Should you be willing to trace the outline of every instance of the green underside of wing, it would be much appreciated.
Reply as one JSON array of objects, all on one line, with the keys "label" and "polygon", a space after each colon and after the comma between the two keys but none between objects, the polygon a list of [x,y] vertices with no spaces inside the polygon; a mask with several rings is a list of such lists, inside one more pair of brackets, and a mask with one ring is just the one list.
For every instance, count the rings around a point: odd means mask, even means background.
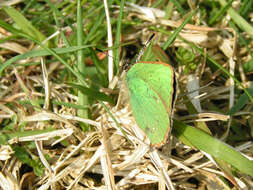
[{"label": "green underside of wing", "polygon": [[134,117],[138,125],[145,133],[149,138],[152,144],[159,146],[164,144],[166,142],[168,134],[170,131],[170,127],[171,105],[173,89],[173,69],[170,67],[162,64],[142,63],[137,63],[128,71],[127,76],[127,82],[130,93],[130,100],[133,112]]}]

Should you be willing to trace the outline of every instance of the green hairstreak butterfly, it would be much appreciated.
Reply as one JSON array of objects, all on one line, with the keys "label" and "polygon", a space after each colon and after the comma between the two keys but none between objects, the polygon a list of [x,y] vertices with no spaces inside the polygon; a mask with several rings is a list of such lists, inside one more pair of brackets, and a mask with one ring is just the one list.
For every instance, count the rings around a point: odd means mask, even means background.
[{"label": "green hairstreak butterfly", "polygon": [[176,82],[175,73],[173,67],[170,65],[160,61],[138,61],[128,70],[126,76],[126,80],[129,91],[130,99],[130,103],[132,108],[133,114],[137,124],[144,132],[150,140],[152,146],[156,147],[160,147],[166,143],[171,131],[173,110],[176,94]]}]

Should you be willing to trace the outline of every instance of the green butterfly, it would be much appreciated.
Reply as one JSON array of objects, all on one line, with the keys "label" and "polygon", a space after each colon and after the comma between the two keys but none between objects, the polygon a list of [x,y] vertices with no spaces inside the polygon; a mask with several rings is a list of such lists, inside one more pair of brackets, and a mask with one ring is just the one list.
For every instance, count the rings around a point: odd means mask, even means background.
[{"label": "green butterfly", "polygon": [[[126,80],[129,91],[130,97],[130,101],[134,117],[138,125],[149,138],[152,146],[159,148],[165,144],[171,132],[173,110],[176,98],[176,79],[174,70],[172,66],[164,62],[164,60],[168,59],[166,54],[157,46],[149,45],[145,51],[142,60],[137,62],[127,71]],[[138,55],[137,59],[141,58]]]}]

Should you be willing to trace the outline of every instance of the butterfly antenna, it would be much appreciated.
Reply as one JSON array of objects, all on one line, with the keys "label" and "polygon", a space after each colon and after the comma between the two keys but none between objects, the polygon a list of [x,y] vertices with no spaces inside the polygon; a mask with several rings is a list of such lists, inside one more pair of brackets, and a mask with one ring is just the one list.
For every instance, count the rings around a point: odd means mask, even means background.
[{"label": "butterfly antenna", "polygon": [[146,48],[147,47],[148,47],[152,39],[154,38],[155,34],[156,33],[153,33],[144,45],[142,49],[140,51],[136,57],[135,62],[135,63],[131,62],[128,60],[123,62],[123,63],[120,69],[120,73],[122,73],[123,71],[127,71],[126,72],[130,69],[132,65],[136,63],[140,61],[140,59],[144,52]]},{"label": "butterfly antenna", "polygon": [[140,59],[142,56],[146,48],[148,47],[155,35],[155,34],[154,32],[146,42],[143,47],[138,54],[137,58],[136,59],[136,63],[140,61]]}]

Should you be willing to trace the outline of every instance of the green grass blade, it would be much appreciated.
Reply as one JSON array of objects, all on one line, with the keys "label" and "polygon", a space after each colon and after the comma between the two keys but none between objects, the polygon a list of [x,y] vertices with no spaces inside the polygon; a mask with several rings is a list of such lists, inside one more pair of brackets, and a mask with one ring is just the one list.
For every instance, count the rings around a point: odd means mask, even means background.
[{"label": "green grass blade", "polygon": [[[79,0],[77,2],[77,45],[79,46],[83,45],[83,21],[82,10],[81,1]],[[84,63],[83,50],[81,49],[77,51],[77,67],[79,72],[81,73],[85,73],[86,67]],[[78,104],[82,106],[87,106],[89,105],[88,96],[79,90],[78,93]],[[82,109],[77,111],[77,113],[79,117],[84,118],[88,118],[89,115],[88,110],[84,110]],[[86,131],[88,126],[82,123],[81,125],[83,130]],[[79,81],[80,83],[82,82],[80,81]]]},{"label": "green grass blade", "polygon": [[[245,157],[239,152],[237,151],[232,147],[219,140],[214,138],[206,133],[202,131],[185,124],[181,122],[174,120],[173,133],[176,137],[184,143],[190,142],[190,145],[194,146],[194,147],[207,153],[214,157],[222,160],[230,164],[236,168],[240,171],[246,174],[253,176],[253,162],[249,160]],[[183,141],[187,140],[187,142]]]},{"label": "green grass blade", "polygon": [[[108,102],[113,103],[113,100],[107,95],[98,91],[93,88],[87,88],[80,85],[75,84],[71,83],[67,83],[70,85],[74,88],[79,90],[82,94],[87,95],[89,97],[94,99]],[[83,106],[87,106],[85,105],[80,105]]]},{"label": "green grass blade", "polygon": [[45,1],[54,12],[56,12],[56,14],[60,16],[61,20],[62,18],[66,24],[70,27],[72,27],[70,28],[74,31],[75,30],[73,26],[69,20],[68,21],[68,17],[64,16],[62,13],[62,11],[59,11],[55,5],[54,6],[54,2],[53,4],[50,0],[45,0]]},{"label": "green grass blade", "polygon": [[245,73],[249,73],[253,72],[253,58],[252,56],[251,60],[250,60],[247,62],[243,64],[243,68],[245,72]]},{"label": "green grass blade", "polygon": [[48,48],[48,47],[36,39],[31,36],[28,35],[20,31],[13,28],[9,25],[4,22],[0,20],[0,25],[4,26],[4,27],[9,29],[13,32],[15,32],[15,34],[30,40],[41,46],[43,48],[50,53],[63,64],[64,64],[67,69],[76,76],[78,80],[82,81],[82,84],[86,86],[88,86],[87,85],[86,81],[85,81],[80,73],[76,71],[64,60],[55,52],[54,53],[53,49]]},{"label": "green grass blade", "polygon": [[183,9],[179,1],[175,0],[171,0],[181,15],[184,15],[186,12],[187,11]]},{"label": "green grass blade", "polygon": [[[121,0],[119,15],[117,21],[117,26],[115,40],[115,44],[116,46],[120,45],[120,41],[121,29],[123,14],[123,12],[125,0]],[[118,72],[119,68],[119,61],[120,51],[120,47],[116,47],[115,51],[114,49],[115,55],[115,63],[116,69]]]},{"label": "green grass blade", "polygon": [[20,28],[23,32],[28,34],[34,38],[41,42],[46,39],[46,37],[30,23],[20,12],[15,9],[11,7],[4,7],[3,9],[13,20]]},{"label": "green grass blade", "polygon": [[[244,31],[248,33],[251,37],[252,39],[253,37],[253,26],[251,25],[241,16],[232,8],[230,8],[229,7],[228,12],[232,19],[236,24],[236,25]],[[222,6],[226,6],[227,2],[224,0],[219,0],[219,1]]]},{"label": "green grass blade", "polygon": [[211,57],[208,55],[206,55],[204,51],[195,45],[191,43],[193,48],[199,52],[199,54],[200,52],[202,56],[206,56],[207,59],[226,74],[228,76],[232,78],[233,78],[233,79],[236,83],[238,86],[242,87],[244,91],[248,96],[250,99],[252,103],[253,101],[253,97],[244,86],[237,78],[224,68]]},{"label": "green grass blade", "polygon": [[240,10],[239,11],[241,16],[246,17],[244,16],[249,16],[251,10],[253,6],[253,1],[251,0],[245,0],[241,2]]},{"label": "green grass blade", "polygon": [[49,129],[39,130],[33,130],[18,132],[2,132],[0,135],[0,143],[1,145],[8,144],[8,140],[12,139],[13,138],[28,137],[26,136],[39,135],[45,133],[51,132],[55,130],[51,128],[47,128]]},{"label": "green grass blade", "polygon": [[208,25],[211,25],[218,21],[221,17],[221,16],[225,14],[225,12],[229,9],[232,4],[232,2],[235,0],[229,0],[229,2],[224,6],[212,17],[211,18],[208,23]]},{"label": "green grass blade", "polygon": [[[53,53],[47,50],[33,50],[31,51],[30,51],[21,55],[16,55],[18,56],[13,57],[7,61],[3,64],[0,65],[0,76],[1,76],[3,71],[9,66],[15,62],[16,62],[23,59],[36,57],[45,56],[53,55]],[[78,50],[87,48],[97,46],[95,45],[86,45],[84,46],[74,46],[67,48],[52,48],[51,50],[57,54],[64,54],[73,52],[78,51]]]},{"label": "green grass blade", "polygon": [[192,16],[196,13],[197,9],[195,9],[195,10],[191,12],[191,13],[185,20],[173,33],[164,44],[162,47],[163,50],[166,50],[173,42],[176,38],[179,33],[184,27],[192,18]]},{"label": "green grass blade", "polygon": [[42,176],[44,172],[44,167],[42,163],[40,161],[38,157],[35,160],[35,157],[32,158],[29,152],[27,152],[27,151],[24,147],[16,146],[12,146],[13,150],[15,151],[15,155],[22,163],[26,164],[31,167],[33,168],[34,172],[37,176]]},{"label": "green grass blade", "polygon": [[[249,102],[249,98],[246,93],[243,93],[239,98],[237,101],[237,103],[230,109],[228,113],[229,115],[233,115],[234,114],[240,110]],[[253,96],[253,86],[250,86],[252,87],[248,89],[249,93]]]},{"label": "green grass blade", "polygon": [[[67,102],[57,101],[53,100],[50,102],[54,105],[64,106],[67,107],[77,109],[86,109],[89,107],[85,106],[82,106],[80,105]],[[23,105],[32,105],[30,101],[28,100],[21,100],[17,102],[20,104]],[[45,99],[37,99],[36,101],[42,106],[44,105]]]}]

